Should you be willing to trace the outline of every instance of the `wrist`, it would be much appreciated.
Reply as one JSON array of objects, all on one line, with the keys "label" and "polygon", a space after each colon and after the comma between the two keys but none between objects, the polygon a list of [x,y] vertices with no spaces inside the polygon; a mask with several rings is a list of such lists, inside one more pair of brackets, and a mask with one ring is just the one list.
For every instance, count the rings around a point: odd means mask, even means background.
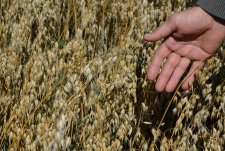
[{"label": "wrist", "polygon": [[208,20],[213,20],[211,21],[210,21],[209,28],[213,29],[216,33],[218,36],[223,38],[224,41],[225,39],[225,20],[213,15],[214,14],[212,14],[208,12],[202,8],[198,6],[196,7],[201,10],[203,12],[204,12],[205,15],[203,16],[209,16],[206,18],[212,18]]},{"label": "wrist", "polygon": [[222,40],[225,40],[225,21],[221,19],[214,16],[213,15],[214,23],[214,27],[212,27],[216,30],[214,31],[218,31],[217,34],[218,32],[218,36],[220,36],[224,39]]},{"label": "wrist", "polygon": [[216,32],[216,34],[220,34],[218,35],[223,38],[224,41],[225,39],[225,20],[220,18],[216,16],[215,16],[202,8],[198,6],[197,7],[202,11],[209,16],[212,20],[212,25],[211,23],[210,28],[218,32]]}]

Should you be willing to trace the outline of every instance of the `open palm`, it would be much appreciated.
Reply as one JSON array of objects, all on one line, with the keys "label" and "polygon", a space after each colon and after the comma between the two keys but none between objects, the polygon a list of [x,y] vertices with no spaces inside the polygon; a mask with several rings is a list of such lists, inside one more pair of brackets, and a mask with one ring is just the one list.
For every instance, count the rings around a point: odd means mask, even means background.
[{"label": "open palm", "polygon": [[[173,15],[162,25],[150,34],[146,34],[144,37],[145,41],[154,42],[163,39],[163,41],[156,51],[153,58],[148,70],[148,77],[150,80],[154,80],[157,78],[156,86],[156,90],[162,92],[165,88],[167,92],[172,92],[175,88],[179,82],[182,76],[192,61],[192,65],[185,81],[182,85],[182,89],[186,89],[194,82],[194,71],[202,66],[204,60],[213,54],[220,46],[224,40],[225,36],[225,26],[221,23],[217,21],[207,13],[199,7],[194,7],[185,11],[177,13]],[[161,66],[166,58],[166,61],[162,68],[161,73],[160,70]]]}]

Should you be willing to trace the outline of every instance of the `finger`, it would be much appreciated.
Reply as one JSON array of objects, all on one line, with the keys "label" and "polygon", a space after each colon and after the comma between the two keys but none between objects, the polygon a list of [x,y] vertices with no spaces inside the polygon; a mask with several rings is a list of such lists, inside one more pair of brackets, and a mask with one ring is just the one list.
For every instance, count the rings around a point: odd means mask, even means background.
[{"label": "finger", "polygon": [[181,58],[180,57],[180,56],[174,53],[171,53],[168,58],[162,70],[162,71],[159,76],[156,83],[156,90],[160,92],[164,90],[166,85],[174,70],[179,63]]},{"label": "finger", "polygon": [[185,42],[178,41],[174,39],[174,38],[170,36],[169,38],[164,41],[166,42],[164,42],[167,47],[173,51],[176,51],[181,48],[185,45]]},{"label": "finger", "polygon": [[193,83],[195,78],[195,74],[198,70],[202,68],[203,64],[203,62],[201,61],[195,61],[192,65],[188,74],[185,78],[183,83],[181,87],[183,87],[181,88],[185,90],[188,89]]},{"label": "finger", "polygon": [[171,77],[170,77],[169,81],[166,86],[166,90],[167,92],[171,92],[174,91],[175,88],[179,82],[182,76],[186,70],[188,66],[190,63],[190,59],[186,58],[181,58],[181,59],[178,65],[175,69]]},{"label": "finger", "polygon": [[[200,60],[208,58],[211,55],[209,54],[204,51],[199,47],[191,44],[187,44],[187,42],[183,42],[175,40],[173,37],[170,37],[164,42],[165,44],[170,50],[175,52],[181,56],[194,60]],[[194,54],[193,52],[194,50]]]},{"label": "finger", "polygon": [[188,79],[186,79],[186,81],[181,85],[183,86],[181,86],[183,90],[187,90],[193,83],[195,78],[195,74],[193,73],[191,74],[190,74]]},{"label": "finger", "polygon": [[155,53],[153,57],[153,59],[150,65],[149,64],[148,73],[148,79],[151,80],[155,80],[157,76],[159,73],[161,65],[166,57],[169,55],[170,51],[165,45],[163,42],[158,48]]},{"label": "finger", "polygon": [[174,15],[172,16],[167,20],[159,27],[155,29],[152,33],[146,34],[144,36],[144,40],[152,42],[154,42],[166,37],[173,33],[176,29],[176,18]]}]

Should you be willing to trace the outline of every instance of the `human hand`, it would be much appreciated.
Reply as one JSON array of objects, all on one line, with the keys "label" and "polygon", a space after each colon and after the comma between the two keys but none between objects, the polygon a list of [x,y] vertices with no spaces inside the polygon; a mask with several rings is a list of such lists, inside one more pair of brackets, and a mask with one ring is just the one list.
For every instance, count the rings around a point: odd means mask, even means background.
[{"label": "human hand", "polygon": [[[194,81],[194,76],[196,68],[200,68],[203,61],[213,54],[220,46],[223,42],[225,37],[225,25],[224,25],[217,21],[211,16],[199,7],[194,7],[178,13],[176,13],[173,15],[159,27],[151,33],[143,36],[146,41],[153,42],[163,39],[163,41],[154,54],[153,59],[148,69],[148,78],[151,80],[155,80],[157,77],[156,86],[156,90],[160,92],[166,89],[167,92],[171,92],[175,89],[181,78],[191,62],[193,63],[182,85],[182,89],[187,89]],[[161,66],[166,58],[166,61],[162,68],[161,73],[160,70]]]}]

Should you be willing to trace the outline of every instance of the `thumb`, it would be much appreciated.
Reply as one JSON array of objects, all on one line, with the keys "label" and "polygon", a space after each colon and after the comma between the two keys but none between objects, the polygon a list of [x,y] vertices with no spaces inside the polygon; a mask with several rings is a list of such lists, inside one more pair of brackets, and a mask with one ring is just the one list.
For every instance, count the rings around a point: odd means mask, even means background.
[{"label": "thumb", "polygon": [[176,29],[177,28],[176,23],[176,16],[172,15],[174,16],[172,16],[161,25],[159,25],[161,26],[157,28],[151,33],[145,34],[144,36],[144,40],[151,42],[154,42],[166,37],[173,33]]}]

